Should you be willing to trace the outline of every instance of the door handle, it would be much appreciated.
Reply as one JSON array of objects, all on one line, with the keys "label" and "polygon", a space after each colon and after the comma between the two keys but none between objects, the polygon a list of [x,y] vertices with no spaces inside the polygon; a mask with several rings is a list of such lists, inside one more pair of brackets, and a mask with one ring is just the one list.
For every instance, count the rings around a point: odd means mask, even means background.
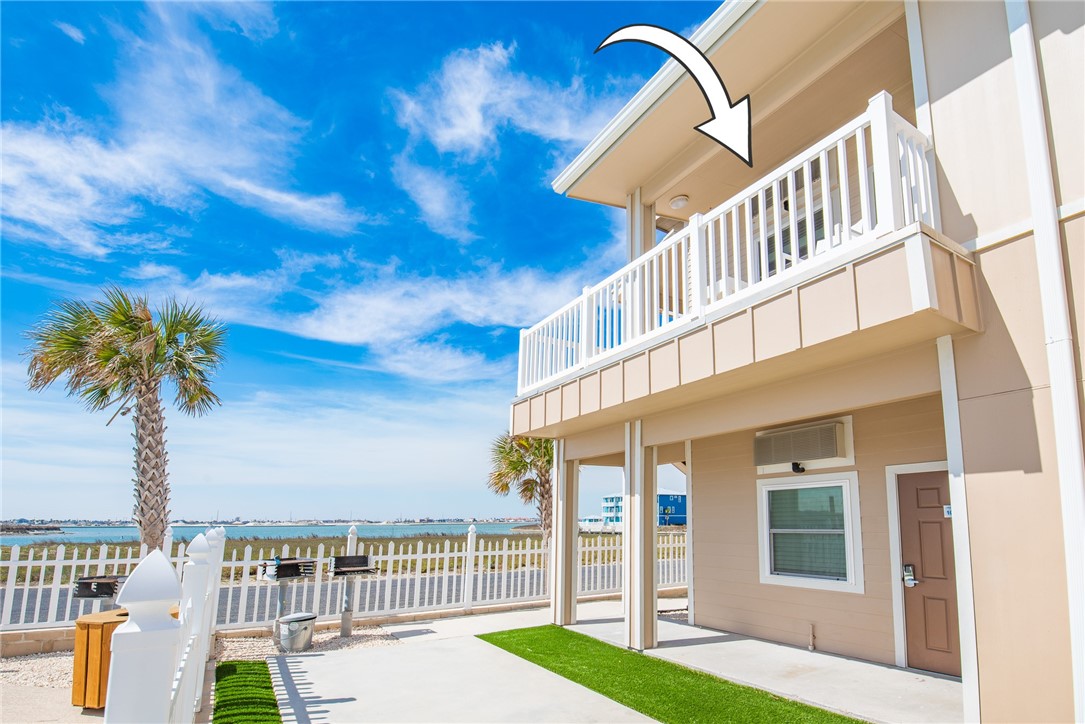
[{"label": "door handle", "polygon": [[912,564],[903,564],[903,582],[905,587],[913,587],[922,582],[922,581],[915,579],[915,566]]}]

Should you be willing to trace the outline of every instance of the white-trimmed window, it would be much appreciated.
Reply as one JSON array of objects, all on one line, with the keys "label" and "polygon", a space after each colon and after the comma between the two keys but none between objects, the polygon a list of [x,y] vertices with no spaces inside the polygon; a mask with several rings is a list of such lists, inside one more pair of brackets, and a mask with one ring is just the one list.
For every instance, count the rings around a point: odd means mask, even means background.
[{"label": "white-trimmed window", "polygon": [[858,484],[857,473],[850,472],[808,476],[797,479],[758,480],[758,515],[760,578],[761,583],[860,593],[864,591]]}]

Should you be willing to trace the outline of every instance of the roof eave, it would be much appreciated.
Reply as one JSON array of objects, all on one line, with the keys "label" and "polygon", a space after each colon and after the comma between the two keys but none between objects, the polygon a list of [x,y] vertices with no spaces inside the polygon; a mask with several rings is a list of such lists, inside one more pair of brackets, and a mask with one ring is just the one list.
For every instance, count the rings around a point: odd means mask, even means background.
[{"label": "roof eave", "polygon": [[[609,122],[567,167],[552,181],[552,188],[559,194],[566,194],[659,102],[664,98],[686,73],[685,69],[671,58]],[[729,29],[742,18],[762,4],[765,0],[726,0],[693,34],[689,40],[704,52],[709,52]]]}]

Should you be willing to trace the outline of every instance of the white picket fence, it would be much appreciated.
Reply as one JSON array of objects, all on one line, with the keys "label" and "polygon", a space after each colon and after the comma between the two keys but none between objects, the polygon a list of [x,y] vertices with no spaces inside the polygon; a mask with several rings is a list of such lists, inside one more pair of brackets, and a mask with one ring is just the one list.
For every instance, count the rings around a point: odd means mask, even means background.
[{"label": "white picket fence", "polygon": [[[433,610],[463,609],[505,603],[547,600],[549,593],[549,551],[540,539],[516,536],[502,539],[478,537],[472,529],[466,538],[436,541],[412,540],[375,545],[349,537],[343,545],[294,548],[287,545],[270,548],[247,546],[240,552],[234,550],[212,577],[219,589],[212,617],[217,630],[268,625],[275,619],[279,585],[262,577],[259,564],[276,556],[314,558],[317,575],[290,583],[287,601],[288,611],[310,611],[323,621],[339,619],[348,585],[354,618]],[[6,573],[0,610],[0,625],[4,630],[72,626],[80,615],[101,610],[102,601],[72,599],[75,578],[86,575],[129,574],[146,553],[144,549],[101,546],[96,556],[77,557],[60,545],[53,551],[30,551],[27,556],[15,545],[0,566]],[[622,547],[620,535],[580,536],[578,594],[585,595],[618,593],[621,589]],[[658,583],[661,588],[681,586],[686,584],[686,534],[664,532],[658,539]],[[332,578],[330,574],[333,555],[366,554],[379,573],[366,577]],[[163,546],[179,577],[186,558],[185,544],[169,541]]]}]

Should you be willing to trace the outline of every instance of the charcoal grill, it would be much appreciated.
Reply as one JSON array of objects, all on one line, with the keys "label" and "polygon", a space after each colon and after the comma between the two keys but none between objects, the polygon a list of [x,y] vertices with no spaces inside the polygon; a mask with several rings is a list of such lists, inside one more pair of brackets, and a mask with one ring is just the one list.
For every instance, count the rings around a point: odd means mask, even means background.
[{"label": "charcoal grill", "polygon": [[349,637],[352,633],[353,606],[351,599],[354,577],[376,573],[378,569],[370,564],[368,555],[344,555],[332,557],[330,573],[333,578],[341,578],[345,579],[342,586],[343,590],[340,637]]},{"label": "charcoal grill", "polygon": [[315,576],[316,564],[316,559],[292,558],[283,559],[277,558],[272,561],[266,561],[260,564],[264,577],[271,581],[278,581],[278,596],[276,616],[273,628],[273,637],[277,644],[281,644],[280,630],[281,626],[280,621],[286,612],[286,602],[288,585],[290,581]]},{"label": "charcoal grill", "polygon": [[312,559],[291,558],[272,560],[261,564],[265,575],[269,580],[280,581],[314,576],[315,572],[316,561]]},{"label": "charcoal grill", "polygon": [[88,576],[77,578],[75,582],[75,589],[72,596],[78,599],[96,599],[106,601],[112,606],[117,595],[127,576],[111,575],[107,576]]}]

